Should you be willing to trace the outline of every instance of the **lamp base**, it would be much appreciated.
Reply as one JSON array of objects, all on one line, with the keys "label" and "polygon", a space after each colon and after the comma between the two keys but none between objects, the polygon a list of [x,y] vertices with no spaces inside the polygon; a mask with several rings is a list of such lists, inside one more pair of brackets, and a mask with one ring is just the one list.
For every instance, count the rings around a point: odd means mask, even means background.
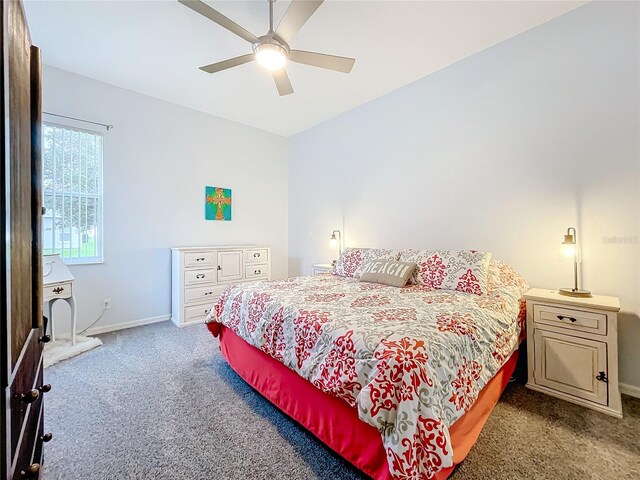
[{"label": "lamp base", "polygon": [[590,291],[581,289],[565,288],[560,288],[558,291],[559,294],[576,297],[590,297],[592,296]]}]

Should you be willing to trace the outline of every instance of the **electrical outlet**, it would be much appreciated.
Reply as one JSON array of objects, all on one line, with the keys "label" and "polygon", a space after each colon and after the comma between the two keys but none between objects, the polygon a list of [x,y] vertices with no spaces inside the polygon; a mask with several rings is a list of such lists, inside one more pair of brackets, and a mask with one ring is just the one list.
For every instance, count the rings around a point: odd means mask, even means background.
[{"label": "electrical outlet", "polygon": [[103,306],[104,310],[106,310],[111,309],[112,305],[111,303],[111,299],[110,298],[102,300],[104,304]]}]

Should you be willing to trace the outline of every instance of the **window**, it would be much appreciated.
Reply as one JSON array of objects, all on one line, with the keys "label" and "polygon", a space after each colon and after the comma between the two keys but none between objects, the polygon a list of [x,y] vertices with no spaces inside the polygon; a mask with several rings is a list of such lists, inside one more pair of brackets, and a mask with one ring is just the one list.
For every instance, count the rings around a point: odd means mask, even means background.
[{"label": "window", "polygon": [[102,172],[103,138],[102,133],[49,123],[43,123],[43,204],[46,209],[43,219],[44,254],[59,253],[66,263],[77,264],[102,262]]}]

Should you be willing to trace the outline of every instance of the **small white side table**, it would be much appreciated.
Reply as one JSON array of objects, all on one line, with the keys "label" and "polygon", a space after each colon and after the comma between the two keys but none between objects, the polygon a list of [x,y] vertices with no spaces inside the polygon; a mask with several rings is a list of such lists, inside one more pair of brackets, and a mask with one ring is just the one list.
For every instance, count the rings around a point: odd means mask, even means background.
[{"label": "small white side table", "polygon": [[528,380],[527,387],[616,417],[623,417],[618,381],[617,313],[620,309],[619,299],[615,297],[594,295],[588,298],[572,297],[559,294],[557,290],[533,288],[524,295],[526,302],[527,330]]},{"label": "small white side table", "polygon": [[312,265],[312,270],[311,268],[312,275],[316,275],[331,272],[333,265],[328,263],[326,264],[316,264]]},{"label": "small white side table", "polygon": [[75,279],[62,259],[58,254],[43,255],[43,297],[45,316],[48,316],[51,326],[51,339],[55,340],[53,312],[53,306],[56,301],[61,299],[66,301],[70,305],[71,321],[71,341],[74,346],[76,342],[76,304],[73,289],[73,284]]}]

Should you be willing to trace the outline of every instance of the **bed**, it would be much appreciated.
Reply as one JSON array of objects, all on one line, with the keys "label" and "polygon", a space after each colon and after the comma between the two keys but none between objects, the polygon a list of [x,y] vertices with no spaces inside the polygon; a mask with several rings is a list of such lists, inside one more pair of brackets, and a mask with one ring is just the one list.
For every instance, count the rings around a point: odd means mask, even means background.
[{"label": "bed", "polygon": [[514,370],[519,346],[524,334],[524,304],[521,300],[527,284],[509,265],[490,261],[487,292],[481,295],[414,284],[401,288],[361,282],[356,278],[327,274],[232,286],[225,291],[209,315],[207,326],[213,335],[219,337],[222,354],[231,366],[243,379],[284,412],[309,430],[324,443],[370,477],[381,480],[410,478],[443,479],[466,457]]}]

